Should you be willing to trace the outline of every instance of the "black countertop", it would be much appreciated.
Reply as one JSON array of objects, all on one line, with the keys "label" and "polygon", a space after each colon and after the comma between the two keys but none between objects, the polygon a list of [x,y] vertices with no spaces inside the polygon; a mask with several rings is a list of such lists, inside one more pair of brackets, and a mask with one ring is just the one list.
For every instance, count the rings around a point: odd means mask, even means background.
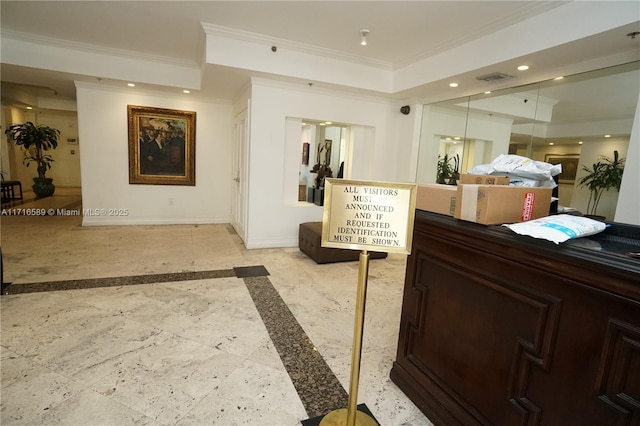
[{"label": "black countertop", "polygon": [[631,258],[640,261],[640,226],[617,223],[607,223],[607,228],[602,232],[595,235],[568,240],[563,244],[567,246],[608,253]]},{"label": "black countertop", "polygon": [[611,264],[636,273],[640,273],[640,257],[634,254],[640,253],[640,226],[626,224],[614,222],[607,222],[607,228],[601,233],[589,236],[577,238],[558,244],[545,240],[517,234],[505,226],[497,225],[483,225],[456,219],[452,217],[420,210],[416,210],[417,216],[426,215],[445,222],[456,228],[464,228],[464,232],[474,233],[479,232],[484,232],[496,238],[517,241],[537,251],[544,251],[550,253],[559,253],[599,263]]}]

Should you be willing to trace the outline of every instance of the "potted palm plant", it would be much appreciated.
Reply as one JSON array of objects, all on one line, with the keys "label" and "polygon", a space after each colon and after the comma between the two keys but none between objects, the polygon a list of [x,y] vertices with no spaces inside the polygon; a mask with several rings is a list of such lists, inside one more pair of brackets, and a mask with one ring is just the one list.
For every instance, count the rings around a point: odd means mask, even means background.
[{"label": "potted palm plant", "polygon": [[46,177],[46,171],[51,168],[51,163],[55,160],[45,152],[57,148],[60,130],[43,125],[37,126],[31,122],[27,122],[22,124],[13,124],[5,131],[15,143],[23,148],[25,155],[23,162],[27,167],[32,163],[36,163],[38,177],[33,178],[34,184],[32,188],[37,197],[45,197],[53,195],[55,191],[55,187],[52,182],[54,180]]},{"label": "potted palm plant", "polygon": [[587,207],[587,215],[604,220],[606,218],[597,215],[597,210],[601,197],[605,191],[611,189],[620,190],[621,183],[624,170],[625,158],[620,158],[618,151],[614,151],[614,157],[611,159],[605,156],[600,156],[601,160],[593,164],[592,168],[583,165],[582,170],[588,173],[579,180],[579,186],[589,188],[590,195]]},{"label": "potted palm plant", "polygon": [[[437,170],[436,183],[441,184],[445,184],[456,185],[459,178],[459,154],[454,157],[450,157],[446,153],[442,158],[438,156]],[[452,159],[454,161],[454,165],[450,164]]]}]

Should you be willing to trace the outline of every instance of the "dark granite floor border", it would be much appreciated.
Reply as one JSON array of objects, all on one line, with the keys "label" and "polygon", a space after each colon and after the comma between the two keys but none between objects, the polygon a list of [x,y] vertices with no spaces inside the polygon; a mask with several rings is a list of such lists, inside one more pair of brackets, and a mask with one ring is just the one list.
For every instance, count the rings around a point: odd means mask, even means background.
[{"label": "dark granite floor border", "polygon": [[266,268],[262,265],[257,266],[241,267],[234,267],[233,269],[235,273],[238,278],[256,277],[263,276],[269,276],[269,273]]},{"label": "dark granite floor border", "polygon": [[[159,274],[142,275],[111,277],[90,279],[68,280],[28,283],[20,284],[2,283],[2,295],[30,293],[36,292],[57,291],[95,288],[145,284],[210,279],[230,277],[242,277],[237,275],[235,268],[233,269],[186,272]],[[261,267],[247,267],[246,269],[254,273],[259,273]]]},{"label": "dark granite floor border", "polygon": [[244,279],[245,283],[275,347],[296,389],[309,417],[314,417],[325,414],[336,409],[347,407],[348,403],[348,395],[336,377],[295,318],[270,281],[267,277],[250,277]]}]

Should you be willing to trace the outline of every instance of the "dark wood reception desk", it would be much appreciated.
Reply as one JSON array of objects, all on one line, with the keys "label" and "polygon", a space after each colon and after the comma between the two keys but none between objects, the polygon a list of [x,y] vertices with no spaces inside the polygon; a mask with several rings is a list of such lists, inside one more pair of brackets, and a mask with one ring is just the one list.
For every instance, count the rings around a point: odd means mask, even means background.
[{"label": "dark wood reception desk", "polygon": [[480,225],[417,210],[412,252],[408,258],[397,355],[390,377],[436,425],[602,426],[611,425],[640,425],[640,260],[629,256],[629,252],[640,252],[640,227],[613,225],[601,234],[558,245],[549,242],[515,234],[505,227]]}]

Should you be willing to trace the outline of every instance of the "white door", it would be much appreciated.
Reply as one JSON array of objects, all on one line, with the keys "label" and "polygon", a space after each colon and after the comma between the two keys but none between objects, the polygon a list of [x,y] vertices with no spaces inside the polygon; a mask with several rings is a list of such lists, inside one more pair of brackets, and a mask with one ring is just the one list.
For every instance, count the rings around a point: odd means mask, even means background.
[{"label": "white door", "polygon": [[235,117],[234,124],[233,143],[234,141],[233,153],[232,176],[233,178],[231,196],[231,206],[232,210],[231,215],[231,224],[242,240],[246,242],[246,224],[247,216],[246,212],[247,196],[247,159],[246,155],[247,151],[248,135],[248,113],[245,109]]}]

